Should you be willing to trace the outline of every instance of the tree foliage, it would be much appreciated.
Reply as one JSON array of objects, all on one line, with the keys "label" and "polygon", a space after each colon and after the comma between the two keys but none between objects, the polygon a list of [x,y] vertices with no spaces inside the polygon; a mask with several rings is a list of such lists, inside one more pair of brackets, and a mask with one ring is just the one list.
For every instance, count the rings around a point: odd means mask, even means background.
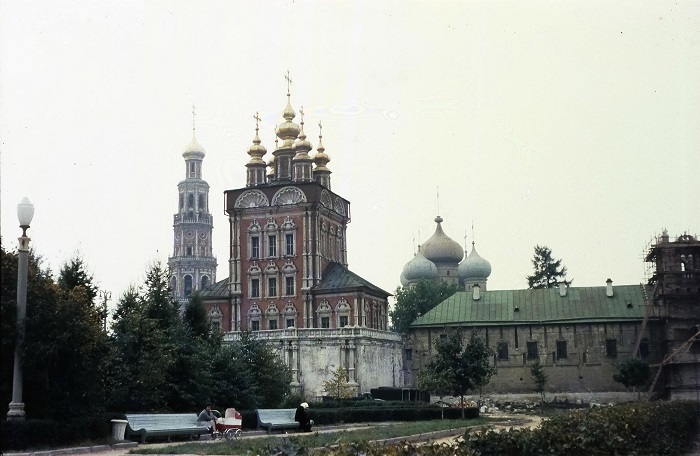
[{"label": "tree foliage", "polygon": [[399,287],[396,291],[396,302],[393,309],[390,312],[393,328],[397,332],[402,333],[406,333],[410,324],[419,316],[425,314],[441,302],[453,295],[457,290],[457,286],[452,284],[442,283],[438,283],[428,280],[422,280],[412,286],[408,287]]},{"label": "tree foliage", "polygon": [[527,276],[528,286],[531,289],[551,288],[556,287],[560,282],[568,285],[572,282],[566,280],[567,268],[561,265],[562,259],[554,260],[551,249],[545,246],[536,245],[534,249],[534,257],[532,260],[534,271],[533,275]]},{"label": "tree foliage", "polygon": [[349,398],[353,396],[353,387],[348,382],[348,371],[342,366],[332,372],[331,379],[323,382],[324,391],[334,398],[339,399]]},{"label": "tree foliage", "polygon": [[618,372],[613,375],[613,380],[624,385],[627,388],[632,387],[637,389],[638,399],[640,398],[640,388],[647,385],[651,376],[651,369],[649,364],[637,358],[629,358],[617,363],[616,366]]},{"label": "tree foliage", "polygon": [[[53,278],[49,269],[42,268],[40,259],[30,252],[29,257],[27,300],[27,314],[24,343],[21,354],[24,378],[23,387],[23,399],[27,416],[31,418],[55,418],[69,416],[82,416],[103,411],[105,406],[105,385],[107,361],[109,352],[107,335],[103,331],[102,314],[94,305],[94,279],[86,270],[81,259],[76,257],[63,266],[56,282]],[[13,355],[16,333],[17,253],[7,252],[2,248],[2,365],[8,367],[2,369],[2,399],[4,408],[11,398]]]},{"label": "tree foliage", "polygon": [[534,386],[534,391],[541,395],[541,401],[542,411],[544,412],[545,391],[545,387],[548,380],[548,377],[544,371],[543,367],[537,359],[537,362],[530,367],[530,373]]},{"label": "tree foliage", "polygon": [[493,357],[494,353],[492,349],[486,346],[483,340],[475,337],[470,340],[464,349],[461,331],[455,330],[435,341],[436,356],[426,366],[426,373],[422,375],[440,385],[450,385],[446,389],[452,396],[460,397],[460,401],[463,405],[464,396],[470,391],[474,391],[488,384],[492,375],[496,373],[495,367],[489,364],[489,360]]}]

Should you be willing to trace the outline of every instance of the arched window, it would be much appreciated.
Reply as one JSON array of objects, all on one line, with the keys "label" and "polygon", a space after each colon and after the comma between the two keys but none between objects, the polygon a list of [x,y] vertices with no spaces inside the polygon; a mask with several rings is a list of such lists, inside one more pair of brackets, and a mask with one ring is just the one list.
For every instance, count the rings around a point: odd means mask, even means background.
[{"label": "arched window", "polygon": [[194,195],[193,193],[189,193],[188,196],[188,208],[193,208],[194,206]]},{"label": "arched window", "polygon": [[187,274],[184,278],[184,297],[188,298],[189,297],[191,296],[192,292],[192,287],[193,283],[192,276],[188,275]]},{"label": "arched window", "polygon": [[176,294],[177,290],[177,281],[176,276],[172,276],[171,279],[170,283],[171,293]]},{"label": "arched window", "polygon": [[207,287],[209,283],[209,277],[205,275],[201,277],[201,289],[203,289]]},{"label": "arched window", "polygon": [[206,211],[205,202],[204,194],[200,194],[199,196],[198,203],[198,207],[200,211]]}]

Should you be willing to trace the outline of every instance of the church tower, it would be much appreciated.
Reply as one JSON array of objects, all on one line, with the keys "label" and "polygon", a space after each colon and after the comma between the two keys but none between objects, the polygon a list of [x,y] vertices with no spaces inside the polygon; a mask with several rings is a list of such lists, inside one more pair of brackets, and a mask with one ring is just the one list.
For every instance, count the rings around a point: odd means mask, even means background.
[{"label": "church tower", "polygon": [[212,252],[212,241],[213,219],[209,211],[209,185],[202,177],[202,163],[206,150],[196,141],[193,124],[193,138],[182,155],[185,161],[185,179],[178,183],[178,211],[174,216],[174,243],[173,256],[167,261],[171,271],[171,288],[175,297],[183,308],[193,292],[202,289],[215,282],[217,262]]},{"label": "church tower", "polygon": [[[330,159],[321,142],[321,125],[319,121],[319,142],[315,154],[311,142],[307,140],[303,107],[299,109],[300,122],[296,124],[297,113],[292,106],[288,80],[287,102],[282,114],[282,121],[275,129],[275,146],[269,159],[259,137],[259,115],[255,115],[255,136],[248,152],[246,187],[225,191],[225,207],[229,218],[232,244],[229,261],[229,294],[231,303],[230,331],[250,330],[254,331],[293,328],[338,328],[357,325],[387,331],[388,324],[387,293],[348,271],[346,235],[350,216],[350,202],[331,190],[331,172],[327,165]],[[329,281],[345,279],[344,287]]]}]

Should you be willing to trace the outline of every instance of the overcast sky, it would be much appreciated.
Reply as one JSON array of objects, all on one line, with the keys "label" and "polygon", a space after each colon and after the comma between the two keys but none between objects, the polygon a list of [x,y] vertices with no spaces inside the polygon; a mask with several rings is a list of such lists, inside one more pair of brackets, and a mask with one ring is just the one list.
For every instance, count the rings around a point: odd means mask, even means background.
[{"label": "overcast sky", "polygon": [[700,233],[700,1],[479,1],[257,1],[0,1],[0,108],[2,239],[5,248],[16,249],[19,230],[15,205],[26,195],[37,207],[30,231],[32,246],[54,272],[78,251],[101,286],[117,297],[132,283],[141,284],[148,264],[173,254],[172,216],[177,211],[177,183],[186,176],[182,154],[192,135],[192,104],[196,105],[196,138],[206,150],[202,175],[209,184],[219,281],[227,275],[228,223],[223,212],[223,191],[245,186],[245,165],[254,134],[254,113],[260,111],[262,145],[274,150],[274,130],[286,103],[286,71],[291,71],[293,108],[305,107],[307,138],[317,147],[319,119],[323,122],[323,143],[331,159],[332,189],[352,202],[348,239],[350,269],[391,293],[397,288],[401,271],[417,246],[433,234],[438,211],[446,233],[462,245],[476,239],[477,251],[493,265],[488,289],[526,288],[535,244],[548,245],[567,267],[575,286],[603,285],[609,276],[617,284],[635,284],[644,281],[643,251],[652,237],[666,227],[671,235]]}]

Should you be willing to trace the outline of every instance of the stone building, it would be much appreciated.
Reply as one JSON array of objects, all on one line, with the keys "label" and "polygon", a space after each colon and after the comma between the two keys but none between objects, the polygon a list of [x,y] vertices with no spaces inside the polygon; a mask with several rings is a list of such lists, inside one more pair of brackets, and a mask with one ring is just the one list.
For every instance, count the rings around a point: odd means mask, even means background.
[{"label": "stone building", "polygon": [[293,374],[292,387],[309,398],[315,398],[324,394],[322,385],[339,366],[347,369],[349,382],[359,392],[380,386],[398,386],[401,380],[401,337],[388,330],[388,293],[348,269],[346,233],[350,217],[350,202],[331,188],[330,156],[325,153],[319,122],[319,140],[316,153],[311,156],[312,146],[305,135],[303,110],[299,124],[294,122],[296,115],[288,92],[282,121],[276,129],[275,148],[270,159],[265,161],[267,150],[261,142],[257,115],[254,140],[247,152],[251,159],[246,165],[246,186],[225,192],[225,208],[230,228],[229,277],[201,292],[211,321],[224,331],[226,339],[235,340],[244,331],[252,331],[258,337],[268,340],[288,364]]},{"label": "stone building", "polygon": [[209,211],[209,185],[202,177],[202,166],[205,150],[196,140],[193,127],[193,138],[182,155],[185,160],[185,179],[178,183],[178,211],[174,216],[173,224],[174,236],[173,255],[167,260],[171,271],[171,288],[175,297],[183,308],[193,292],[204,289],[216,281],[216,272],[217,262],[212,251],[213,218]]},{"label": "stone building", "polygon": [[[691,343],[700,336],[700,283],[697,278],[700,273],[700,244],[693,236],[683,235],[672,243],[665,231],[648,250],[647,261],[652,263],[654,271],[647,284],[614,286],[612,280],[598,287],[568,287],[562,283],[558,289],[486,290],[486,281],[491,272],[490,263],[479,256],[475,250],[457,266],[455,259],[443,267],[453,271],[456,266],[461,290],[416,320],[410,327],[404,349],[404,376],[408,386],[416,386],[417,375],[433,355],[435,339],[446,337],[448,331],[459,330],[467,337],[480,337],[494,350],[493,364],[498,372],[484,389],[483,393],[532,393],[530,366],[539,360],[549,377],[547,389],[554,392],[579,393],[624,391],[624,387],[612,380],[616,362],[635,355],[651,364],[659,374],[654,391],[665,397],[682,397],[700,400],[699,343]],[[405,266],[401,282],[407,287],[421,279],[442,280],[429,265],[430,259],[421,251]]]}]

